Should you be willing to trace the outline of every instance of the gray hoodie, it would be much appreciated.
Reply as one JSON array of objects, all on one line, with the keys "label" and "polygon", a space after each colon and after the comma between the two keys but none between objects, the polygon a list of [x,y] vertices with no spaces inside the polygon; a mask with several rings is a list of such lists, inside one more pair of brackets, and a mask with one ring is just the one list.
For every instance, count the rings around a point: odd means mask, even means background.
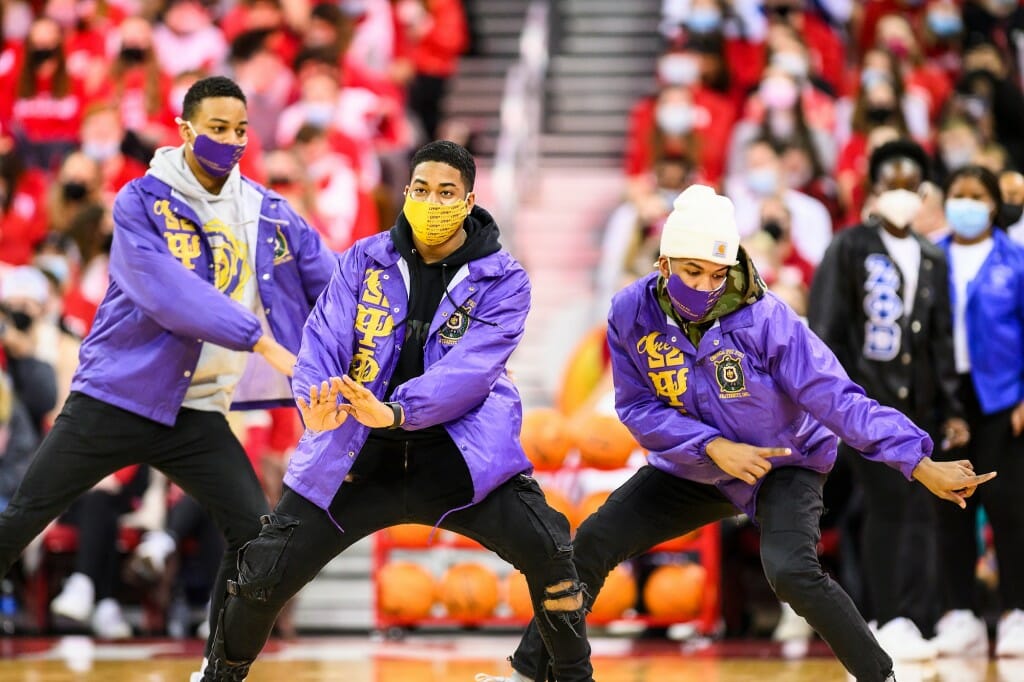
[{"label": "gray hoodie", "polygon": [[[165,147],[157,150],[151,162],[148,173],[170,186],[174,194],[192,208],[203,223],[202,228],[213,250],[216,267],[216,288],[258,315],[266,332],[268,328],[255,279],[255,248],[262,197],[258,191],[243,182],[237,166],[232,170],[219,194],[212,194],[202,187],[184,160],[184,147]],[[246,367],[248,354],[230,350],[211,343],[204,343],[196,369],[192,376],[182,407],[207,411],[228,412],[232,394]]]}]

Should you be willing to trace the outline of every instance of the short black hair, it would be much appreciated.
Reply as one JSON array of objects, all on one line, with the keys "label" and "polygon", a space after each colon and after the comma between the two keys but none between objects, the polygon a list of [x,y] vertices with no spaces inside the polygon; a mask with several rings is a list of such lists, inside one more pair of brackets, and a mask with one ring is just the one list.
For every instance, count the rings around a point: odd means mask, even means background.
[{"label": "short black hair", "polygon": [[476,167],[474,158],[466,148],[454,142],[447,140],[438,140],[429,143],[420,148],[413,156],[410,163],[410,178],[417,166],[424,162],[439,162],[450,166],[459,171],[467,191],[472,191],[475,183]]},{"label": "short black hair", "polygon": [[195,114],[202,100],[209,98],[229,97],[240,100],[243,104],[247,104],[246,98],[240,87],[231,79],[221,76],[212,76],[197,81],[189,88],[184,97],[182,111],[182,117],[190,121]]},{"label": "short black hair", "polygon": [[950,190],[955,181],[964,177],[977,179],[984,187],[995,205],[995,215],[998,216],[1003,202],[1001,189],[997,175],[987,168],[976,164],[969,164],[950,173],[943,186],[944,195],[948,198]]},{"label": "short black hair", "polygon": [[920,145],[909,139],[902,138],[882,144],[872,152],[869,162],[869,179],[872,185],[878,181],[880,169],[883,164],[897,158],[906,158],[914,162],[920,168],[922,181],[928,180],[930,176],[930,165],[928,155]]}]

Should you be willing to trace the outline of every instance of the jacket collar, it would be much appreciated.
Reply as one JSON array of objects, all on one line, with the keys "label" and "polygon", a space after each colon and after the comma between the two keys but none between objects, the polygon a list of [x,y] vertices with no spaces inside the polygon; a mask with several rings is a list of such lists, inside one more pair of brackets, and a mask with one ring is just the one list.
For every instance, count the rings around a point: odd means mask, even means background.
[{"label": "jacket collar", "polygon": [[[509,267],[512,258],[504,251],[499,251],[493,254],[468,262],[466,266],[469,272],[468,279],[477,280],[500,277],[505,274]],[[391,267],[397,264],[401,257],[388,232],[383,232],[368,238],[364,248],[366,255],[374,260],[383,267]]]}]

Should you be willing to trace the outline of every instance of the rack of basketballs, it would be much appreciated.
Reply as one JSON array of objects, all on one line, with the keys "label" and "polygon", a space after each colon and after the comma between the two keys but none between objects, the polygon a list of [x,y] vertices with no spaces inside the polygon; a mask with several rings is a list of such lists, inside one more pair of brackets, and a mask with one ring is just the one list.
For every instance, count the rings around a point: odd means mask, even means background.
[{"label": "rack of basketballs", "polygon": [[[524,625],[533,614],[524,576],[472,540],[450,532],[417,525],[404,525],[382,531],[375,536],[376,621],[380,630],[415,627],[516,627]],[[573,530],[605,501],[611,490],[627,479],[644,461],[645,454],[615,415],[590,412],[570,419],[552,407],[529,410],[524,415],[521,440],[549,503],[568,517]],[[593,606],[587,623],[599,626],[614,623],[645,626],[689,625],[683,628],[706,634],[713,632],[719,621],[719,571],[720,553],[718,527],[714,524],[656,547],[645,558],[645,579],[641,582],[628,561],[613,569]]]}]

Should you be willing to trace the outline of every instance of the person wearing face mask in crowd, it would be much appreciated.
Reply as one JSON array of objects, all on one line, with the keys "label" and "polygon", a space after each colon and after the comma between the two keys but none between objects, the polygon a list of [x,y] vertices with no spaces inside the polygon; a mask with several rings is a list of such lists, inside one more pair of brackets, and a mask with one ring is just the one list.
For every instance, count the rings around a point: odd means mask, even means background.
[{"label": "person wearing face mask in crowd", "polygon": [[101,180],[101,191],[105,203],[112,203],[113,198],[120,189],[131,180],[143,174],[146,168],[141,162],[122,153],[122,145],[124,138],[124,130],[118,109],[111,105],[97,104],[87,110],[83,119],[80,135],[80,151],[99,165]]},{"label": "person wearing face mask in crowd", "polygon": [[908,91],[913,91],[924,97],[928,104],[929,118],[932,123],[937,122],[952,91],[952,82],[943,70],[923,58],[922,51],[914,30],[906,16],[901,12],[886,15],[879,20],[875,33],[875,46],[886,51],[895,58],[897,68]]},{"label": "person wearing face mask in crowd", "polygon": [[[962,505],[964,495],[995,474],[976,476],[966,463],[937,463],[930,458],[932,440],[900,413],[869,398],[847,376],[834,355],[780,299],[766,289],[740,242],[731,201],[707,186],[692,185],[678,197],[662,233],[657,270],[617,294],[607,321],[617,414],[649,454],[647,463],[578,528],[573,544],[578,576],[587,584],[586,605],[598,596],[607,575],[617,564],[663,542],[742,511],[759,525],[762,565],[770,586],[825,639],[845,668],[860,682],[894,681],[892,660],[880,647],[848,595],[821,568],[817,554],[824,482],[836,459],[837,436],[858,449],[867,462],[886,464],[904,478],[917,480],[939,497]],[[512,658],[512,677],[477,677],[484,681],[519,682],[544,679],[531,664],[544,644],[534,619]]]},{"label": "person wearing face mask in crowd", "polygon": [[951,82],[955,82],[961,73],[964,34],[964,24],[961,14],[960,4],[954,0],[932,0],[926,4],[925,20],[923,26],[922,46],[926,61],[940,68]]},{"label": "person wearing face mask in crowd", "polygon": [[48,231],[67,235],[72,224],[84,213],[94,208],[104,206],[101,190],[102,177],[100,163],[79,151],[75,151],[65,158],[57,174],[56,181],[50,185],[47,201]]},{"label": "person wearing face mask in crowd", "polygon": [[210,607],[219,614],[228,579],[236,576],[235,552],[259,532],[259,516],[267,511],[265,498],[246,455],[225,419],[229,407],[288,405],[293,401],[287,379],[292,373],[302,325],[338,261],[316,234],[279,196],[242,177],[236,165],[246,148],[245,96],[235,83],[222,76],[198,80],[186,93],[178,126],[183,145],[159,150],[147,174],[123,187],[114,204],[109,286],[89,336],[84,340],[70,395],[0,521],[0,575],[7,572],[25,546],[71,502],[103,478],[127,465],[144,463],[165,473],[206,506],[228,541]]},{"label": "person wearing face mask in crowd", "polygon": [[148,163],[157,147],[173,132],[171,123],[173,115],[165,94],[172,90],[172,79],[160,69],[153,47],[153,24],[143,17],[127,17],[119,26],[117,32],[117,52],[111,63],[106,87],[97,97],[103,100],[116,103],[126,135],[123,147],[126,154],[142,163]]},{"label": "person wearing face mask in crowd", "polygon": [[984,37],[990,44],[1004,46],[1000,50],[1009,66],[1009,73],[1013,73],[1018,83],[1024,84],[1024,44],[1020,37],[1024,28],[1024,8],[1018,0],[974,0],[963,3],[962,14],[965,34]]},{"label": "person wearing face mask in crowd", "polygon": [[817,266],[832,238],[833,226],[828,210],[822,202],[790,187],[784,173],[779,149],[768,139],[758,138],[748,144],[744,161],[743,172],[729,178],[726,183],[726,193],[736,206],[735,220],[741,235],[745,238],[755,233],[761,225],[761,208],[766,202],[777,200],[785,206],[789,216],[791,228],[790,233],[795,249],[801,257],[813,266]]},{"label": "person wearing face mask in crowd", "polygon": [[[940,249],[914,232],[911,224],[921,207],[920,184],[927,178],[928,159],[922,147],[903,138],[883,145],[872,153],[868,169],[874,201],[865,222],[837,233],[817,270],[811,289],[808,315],[810,327],[830,347],[852,379],[880,403],[896,408],[929,434],[944,449],[964,445],[970,436],[956,392],[957,380],[953,359],[946,262]],[[920,632],[934,624],[934,518],[923,487],[909,486],[892,470],[869,463],[857,455],[855,443],[843,443],[840,453],[849,460],[861,483],[864,497],[864,519],[861,544],[867,601],[864,608],[876,622],[878,641],[897,662],[934,659],[937,650]]]},{"label": "person wearing face mask in crowd", "polygon": [[767,139],[780,148],[790,145],[801,145],[813,155],[814,166],[824,173],[831,173],[835,166],[837,151],[835,141],[828,131],[808,125],[801,96],[800,88],[792,76],[776,66],[768,66],[756,91],[747,102],[746,111],[741,119],[733,128],[729,145],[727,173],[731,175],[743,167],[743,159],[747,145],[755,138]]},{"label": "person wearing face mask in crowd", "polygon": [[0,116],[18,143],[19,153],[27,165],[51,173],[75,146],[81,119],[87,100],[82,83],[69,74],[63,47],[64,36],[61,27],[51,19],[42,17],[33,22],[25,42],[19,73],[13,87],[0,92]]},{"label": "person wearing face mask in crowd", "polygon": [[307,322],[292,386],[307,430],[290,460],[281,498],[260,534],[239,555],[240,574],[217,625],[212,658],[203,682],[243,680],[264,644],[280,608],[332,558],[370,533],[400,523],[428,524],[467,535],[498,554],[524,573],[545,640],[532,664],[550,669],[558,682],[593,682],[583,611],[584,589],[575,573],[567,519],[547,504],[519,442],[520,398],[504,367],[521,338],[530,303],[530,284],[524,269],[500,246],[498,227],[489,213],[474,203],[475,161],[466,149],[450,141],[436,141],[422,147],[413,155],[403,211],[391,231],[361,240],[343,254],[339,267]]},{"label": "person wearing face mask in crowd", "polygon": [[946,182],[945,212],[952,234],[939,243],[949,259],[954,351],[960,382],[960,398],[965,408],[972,438],[964,450],[936,454],[939,459],[967,458],[979,472],[998,468],[1000,477],[982,489],[980,497],[969,501],[967,511],[938,508],[940,566],[944,616],[937,622],[934,642],[941,656],[988,656],[989,650],[988,630],[975,597],[978,504],[984,506],[992,532],[998,567],[1001,616],[996,632],[995,656],[1024,658],[1024,508],[1018,499],[1024,480],[1024,314],[1024,250],[994,226],[1002,207],[999,180],[990,170],[971,164],[954,172]]},{"label": "person wearing face mask in crowd", "polygon": [[998,175],[1000,191],[1001,203],[1000,212],[996,219],[996,225],[1005,230],[1012,240],[1024,246],[1024,173],[1014,170],[1005,170]]},{"label": "person wearing face mask in crowd", "polygon": [[640,100],[631,110],[624,160],[624,168],[627,178],[627,198],[641,210],[655,198],[651,180],[659,159],[682,156],[693,160],[702,181],[713,184],[720,182],[725,160],[723,145],[710,143],[711,140],[724,139],[731,125],[731,108],[717,95],[688,86],[664,84],[657,94]]}]

